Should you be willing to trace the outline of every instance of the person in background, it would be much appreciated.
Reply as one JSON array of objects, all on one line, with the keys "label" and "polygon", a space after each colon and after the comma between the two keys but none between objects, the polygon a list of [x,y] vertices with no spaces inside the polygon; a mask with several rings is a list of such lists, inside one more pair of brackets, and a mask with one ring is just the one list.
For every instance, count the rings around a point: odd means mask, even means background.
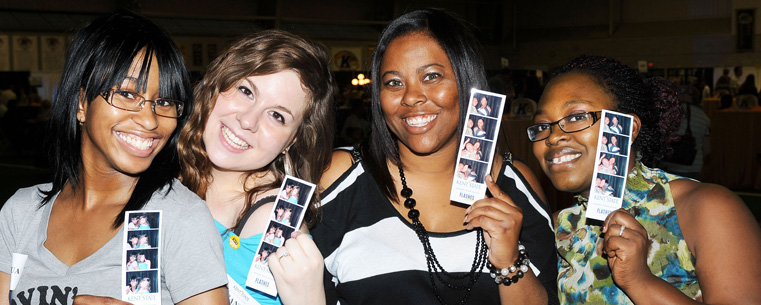
[{"label": "person in background", "polygon": [[[709,158],[710,152],[710,129],[711,121],[707,116],[701,107],[693,102],[693,98],[688,89],[682,86],[678,88],[678,93],[677,97],[683,109],[683,116],[678,131],[675,133],[680,136],[685,135],[688,122],[687,115],[689,115],[689,123],[692,135],[695,139],[697,152],[694,161],[689,165],[684,165],[666,161],[660,161],[659,167],[668,172],[694,179],[699,179],[703,166],[705,160]],[[748,75],[749,78],[753,75]],[[686,110],[689,106],[689,111]]]}]

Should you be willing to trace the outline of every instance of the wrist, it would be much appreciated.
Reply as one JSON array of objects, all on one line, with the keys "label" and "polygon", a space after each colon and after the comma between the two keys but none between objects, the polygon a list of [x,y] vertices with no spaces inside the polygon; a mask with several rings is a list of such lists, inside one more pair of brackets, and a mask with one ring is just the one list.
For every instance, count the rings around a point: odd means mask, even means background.
[{"label": "wrist", "polygon": [[517,258],[515,260],[514,264],[509,266],[503,267],[493,265],[490,261],[487,262],[487,266],[490,272],[490,275],[494,280],[497,285],[501,284],[508,286],[519,281],[529,270],[529,266],[530,262],[527,251],[523,245],[518,244]]}]

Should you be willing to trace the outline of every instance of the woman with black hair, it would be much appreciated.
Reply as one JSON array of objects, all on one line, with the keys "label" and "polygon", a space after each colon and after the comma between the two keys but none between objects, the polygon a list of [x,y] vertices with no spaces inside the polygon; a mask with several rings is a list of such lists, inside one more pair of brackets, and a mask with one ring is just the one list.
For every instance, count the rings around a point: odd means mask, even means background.
[{"label": "woman with black hair", "polygon": [[[535,125],[529,127],[534,153],[544,171],[558,190],[577,193],[578,203],[556,214],[556,241],[560,258],[558,283],[560,301],[564,304],[694,304],[702,302],[713,304],[760,304],[761,296],[757,280],[761,275],[761,229],[740,198],[723,187],[683,178],[652,167],[668,152],[669,143],[675,140],[674,132],[678,129],[682,111],[672,83],[661,78],[644,79],[637,71],[614,59],[592,56],[582,56],[556,70],[545,90],[534,118]],[[587,200],[592,183],[600,124],[599,114],[604,108],[632,115],[631,125],[632,153],[628,165],[628,178],[625,187],[610,180],[607,188],[617,198],[624,187],[622,208],[609,214],[602,226],[591,223],[586,218]]]},{"label": "woman with black hair", "polygon": [[478,175],[484,176],[491,195],[477,201],[470,207],[450,201],[449,194],[457,164],[458,146],[469,103],[470,88],[488,88],[477,41],[463,21],[442,10],[426,9],[406,14],[394,20],[382,33],[372,61],[372,131],[370,140],[352,153],[337,151],[323,178],[323,217],[311,232],[325,259],[326,275],[325,284],[328,303],[355,304],[541,304],[556,303],[556,258],[549,215],[538,181],[525,164],[506,158],[495,157],[494,168]]},{"label": "woman with black hair", "polygon": [[[23,273],[10,298],[11,303],[45,304],[47,296],[66,298],[61,303],[71,304],[69,299],[77,297],[77,302],[99,302],[120,303],[123,290],[121,282],[125,211],[162,210],[162,238],[155,246],[161,247],[161,304],[227,304],[225,264],[222,258],[222,247],[206,204],[174,178],[178,175],[176,144],[180,128],[186,122],[184,114],[193,109],[189,80],[181,54],[167,33],[144,17],[127,12],[120,12],[95,20],[77,32],[69,49],[49,128],[48,148],[53,176],[53,183],[19,190],[0,210],[0,293],[7,294],[10,288],[12,255],[28,255]],[[8,299],[0,297],[0,304],[8,304]]]}]

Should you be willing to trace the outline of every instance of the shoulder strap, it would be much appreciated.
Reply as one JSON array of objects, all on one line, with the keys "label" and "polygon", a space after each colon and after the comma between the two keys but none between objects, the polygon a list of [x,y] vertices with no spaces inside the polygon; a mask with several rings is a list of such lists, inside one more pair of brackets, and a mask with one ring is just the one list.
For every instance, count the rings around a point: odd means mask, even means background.
[{"label": "shoulder strap", "polygon": [[235,228],[233,232],[236,235],[240,235],[241,232],[246,223],[255,210],[268,203],[275,201],[277,195],[273,195],[271,196],[265,197],[259,200],[252,205],[248,210],[239,223]]}]

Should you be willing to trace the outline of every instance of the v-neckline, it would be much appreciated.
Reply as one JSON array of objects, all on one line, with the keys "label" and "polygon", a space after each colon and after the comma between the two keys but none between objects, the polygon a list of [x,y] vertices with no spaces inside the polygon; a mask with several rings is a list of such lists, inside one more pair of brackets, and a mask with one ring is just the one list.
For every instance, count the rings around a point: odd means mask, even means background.
[{"label": "v-neckline", "polygon": [[124,225],[119,229],[112,238],[107,241],[104,245],[94,252],[70,266],[61,261],[52,251],[45,246],[47,239],[48,228],[53,207],[59,194],[56,194],[50,201],[50,203],[44,206],[43,221],[40,222],[40,226],[38,232],[38,247],[41,251],[40,256],[44,258],[44,263],[48,264],[49,268],[60,275],[65,275],[74,272],[82,266],[88,267],[92,265],[90,262],[95,261],[102,256],[108,251],[118,247],[118,252],[120,249],[118,239],[124,235]]}]

